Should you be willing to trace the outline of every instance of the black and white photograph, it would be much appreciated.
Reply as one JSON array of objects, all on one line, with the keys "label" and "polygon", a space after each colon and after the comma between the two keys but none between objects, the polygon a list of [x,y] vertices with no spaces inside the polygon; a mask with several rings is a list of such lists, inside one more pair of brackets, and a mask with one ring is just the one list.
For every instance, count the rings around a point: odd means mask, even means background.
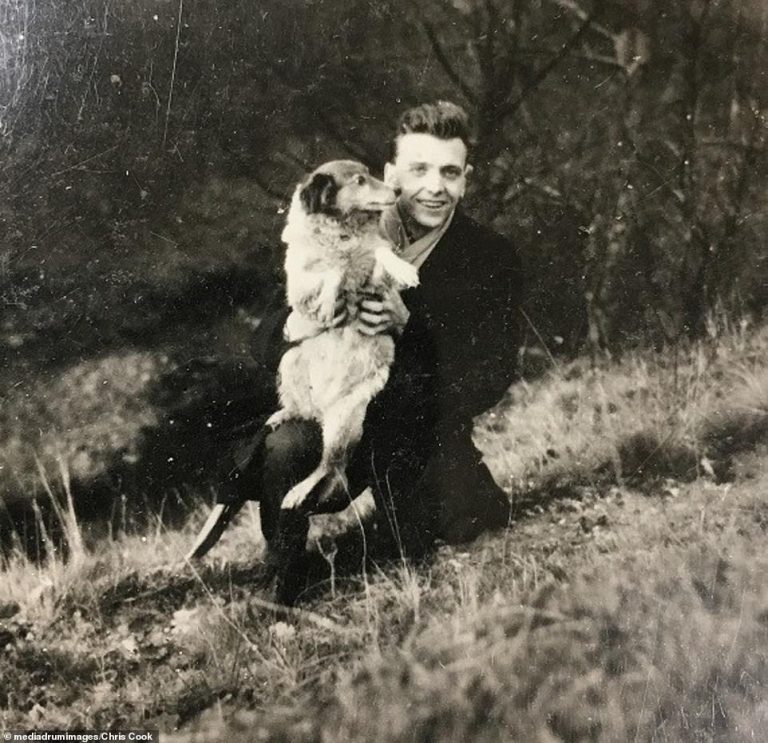
[{"label": "black and white photograph", "polygon": [[732,743],[768,741],[768,74],[767,0],[0,0],[0,735],[4,741],[484,743]]}]

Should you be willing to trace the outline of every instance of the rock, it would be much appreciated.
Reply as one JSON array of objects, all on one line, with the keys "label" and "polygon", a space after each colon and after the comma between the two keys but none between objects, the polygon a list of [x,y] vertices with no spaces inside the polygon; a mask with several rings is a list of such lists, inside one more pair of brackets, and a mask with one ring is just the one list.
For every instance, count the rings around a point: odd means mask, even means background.
[{"label": "rock", "polygon": [[593,514],[589,516],[583,515],[580,517],[579,522],[581,529],[586,533],[590,533],[597,527],[605,527],[609,525],[609,521],[608,516],[604,513],[599,513],[597,514]]},{"label": "rock", "polygon": [[20,607],[18,603],[13,601],[9,602],[0,602],[0,619],[8,619],[14,616],[19,613]]},{"label": "rock", "polygon": [[14,643],[16,638],[15,634],[7,628],[0,623],[0,650],[4,649],[5,647]]}]

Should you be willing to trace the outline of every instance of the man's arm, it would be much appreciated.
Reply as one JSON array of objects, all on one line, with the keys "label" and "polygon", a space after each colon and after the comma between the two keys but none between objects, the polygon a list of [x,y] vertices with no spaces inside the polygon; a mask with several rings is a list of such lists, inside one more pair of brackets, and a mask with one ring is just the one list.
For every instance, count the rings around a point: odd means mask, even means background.
[{"label": "man's arm", "polygon": [[[435,375],[435,393],[441,420],[450,428],[469,421],[497,403],[516,378],[522,325],[521,307],[524,287],[521,266],[517,252],[511,243],[497,235],[486,231],[472,247],[476,249],[484,245],[482,252],[473,254],[473,260],[483,268],[492,270],[493,277],[473,271],[474,288],[464,287],[443,297],[443,304],[431,306],[432,320],[423,317],[424,308],[418,301],[412,309],[417,314],[410,318],[403,303],[404,314],[401,318],[381,294],[366,295],[362,300],[356,326],[361,332],[371,335],[386,332],[402,337],[395,358],[395,368],[389,386],[393,388],[396,376],[408,377],[412,382],[403,383],[406,389],[416,379],[425,380]],[[397,300],[402,303],[399,294],[395,293]]]},{"label": "man's arm", "polygon": [[467,420],[481,414],[497,403],[518,375],[518,357],[522,334],[522,315],[520,311],[524,288],[521,266],[517,255],[506,242],[506,265],[496,267],[494,281],[495,290],[492,296],[484,296],[485,292],[479,290],[473,307],[463,308],[470,319],[466,330],[467,336],[460,345],[462,358],[456,357],[455,373],[450,375],[456,382],[451,389],[444,390],[443,410],[450,418]]},{"label": "man's arm", "polygon": [[272,311],[265,315],[261,322],[252,335],[250,341],[250,352],[252,357],[264,372],[275,378],[281,357],[290,346],[284,337],[283,330],[287,319],[290,314],[290,307],[273,308]]}]

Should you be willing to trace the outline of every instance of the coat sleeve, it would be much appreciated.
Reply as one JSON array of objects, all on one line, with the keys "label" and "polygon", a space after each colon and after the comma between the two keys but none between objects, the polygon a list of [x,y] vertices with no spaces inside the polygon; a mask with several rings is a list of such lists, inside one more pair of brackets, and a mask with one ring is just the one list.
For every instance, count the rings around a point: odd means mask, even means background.
[{"label": "coat sleeve", "polygon": [[250,339],[250,353],[266,377],[275,379],[281,358],[290,345],[284,338],[283,330],[290,311],[288,307],[277,307],[273,306],[256,329]]},{"label": "coat sleeve", "polygon": [[449,388],[445,390],[442,408],[447,419],[466,421],[486,411],[500,400],[508,388],[518,377],[518,360],[522,334],[522,305],[524,284],[520,262],[516,251],[504,240],[500,252],[505,256],[504,264],[495,266],[491,290],[481,285],[473,291],[472,306],[466,308],[466,325],[464,329],[464,341],[456,346],[461,348]]}]

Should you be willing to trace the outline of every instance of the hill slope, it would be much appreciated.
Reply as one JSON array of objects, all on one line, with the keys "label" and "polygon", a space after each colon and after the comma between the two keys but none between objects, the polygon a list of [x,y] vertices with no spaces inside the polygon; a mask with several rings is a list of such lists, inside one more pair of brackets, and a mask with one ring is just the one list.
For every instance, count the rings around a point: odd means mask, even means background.
[{"label": "hill slope", "polygon": [[[481,425],[478,434],[491,458],[524,430],[544,431],[529,410],[549,411],[551,429],[560,450],[507,475],[531,483],[526,492],[516,486],[517,514],[509,528],[463,547],[442,547],[430,565],[376,564],[375,560],[351,575],[343,574],[329,538],[312,544],[328,566],[325,587],[292,611],[279,610],[258,586],[261,570],[257,508],[247,509],[198,573],[178,562],[199,520],[178,531],[163,530],[103,540],[93,551],[77,549],[73,523],[72,559],[33,566],[18,554],[5,561],[0,599],[0,719],[5,727],[158,726],[170,741],[340,740],[733,741],[762,739],[768,732],[764,689],[768,681],[768,592],[763,581],[768,520],[768,453],[760,442],[765,426],[764,340],[760,333],[694,351],[674,369],[668,359],[630,360],[599,372],[568,371],[512,391],[511,399]],[[579,427],[599,385],[608,415],[625,416],[607,428],[593,410],[590,425],[602,427],[592,441]],[[639,467],[622,454],[655,436],[657,453]],[[644,378],[643,404],[622,410],[619,393],[639,383]],[[570,433],[556,432],[561,413],[570,421]],[[675,435],[659,435],[676,419]],[[661,407],[676,411],[665,419],[656,414]]]}]

